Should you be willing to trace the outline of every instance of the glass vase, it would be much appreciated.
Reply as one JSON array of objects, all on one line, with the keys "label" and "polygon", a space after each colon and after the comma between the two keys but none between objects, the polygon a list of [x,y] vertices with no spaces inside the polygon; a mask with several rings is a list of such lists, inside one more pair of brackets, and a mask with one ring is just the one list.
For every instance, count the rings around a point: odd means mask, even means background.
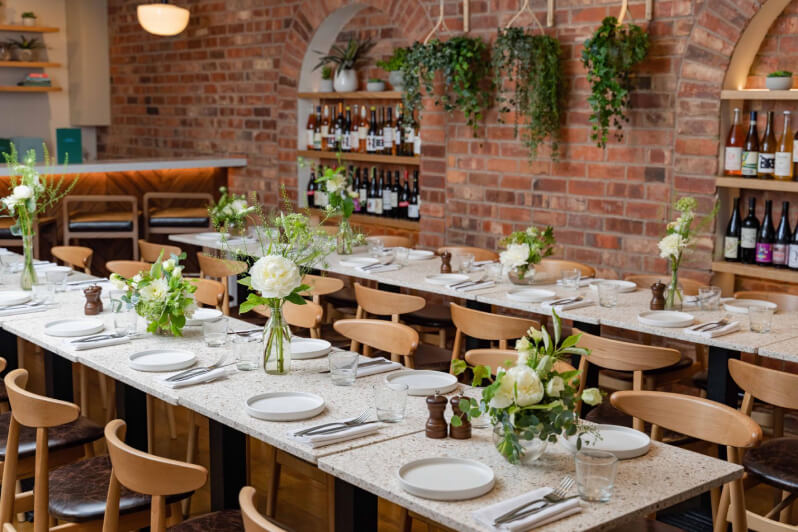
[{"label": "glass vase", "polygon": [[20,276],[20,285],[23,290],[32,290],[33,285],[38,283],[37,275],[34,267],[33,244],[33,234],[26,234],[21,236],[23,245],[23,264]]},{"label": "glass vase", "polygon": [[665,295],[665,310],[682,311],[683,301],[682,293],[679,286],[678,279],[678,269],[673,269],[672,271],[671,280],[667,287]]},{"label": "glass vase", "polygon": [[285,375],[290,371],[291,361],[291,351],[290,346],[291,332],[282,312],[282,302],[278,304],[270,306],[270,317],[265,327],[263,339],[264,353],[264,369],[267,374],[278,375]]},{"label": "glass vase", "polygon": [[533,285],[535,282],[535,269],[534,265],[529,265],[525,272],[517,268],[513,269],[508,272],[508,277],[510,281],[514,284],[519,285]]},{"label": "glass vase", "polygon": [[[537,437],[531,439],[527,439],[522,436],[522,431],[516,430],[516,434],[518,437],[518,441],[522,449],[520,459],[520,463],[528,463],[538,460],[544,453],[549,443]],[[493,442],[499,451],[499,445],[503,443],[504,439],[504,426],[500,423],[495,423],[493,431]]]},{"label": "glass vase", "polygon": [[339,229],[336,235],[336,250],[339,255],[351,255],[353,252],[353,243],[355,239],[354,233],[348,219],[342,219]]}]

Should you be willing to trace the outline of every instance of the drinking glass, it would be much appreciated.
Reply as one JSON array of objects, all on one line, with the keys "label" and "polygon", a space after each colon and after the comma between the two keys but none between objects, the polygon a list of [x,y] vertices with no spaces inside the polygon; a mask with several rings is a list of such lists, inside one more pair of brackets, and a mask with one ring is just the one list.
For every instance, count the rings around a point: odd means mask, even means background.
[{"label": "drinking glass", "polygon": [[618,292],[616,283],[604,281],[597,284],[598,300],[600,307],[612,308],[617,306]]},{"label": "drinking glass", "polygon": [[394,251],[395,255],[395,259],[398,264],[403,266],[407,265],[409,261],[409,257],[410,249],[403,247],[397,247]]},{"label": "drinking glass", "polygon": [[382,240],[378,238],[370,238],[367,240],[368,246],[368,251],[370,256],[374,258],[379,258],[382,254],[384,250],[384,244]]},{"label": "drinking glass", "polygon": [[221,347],[227,344],[228,323],[226,317],[222,317],[218,319],[210,321],[204,321],[202,326],[203,328],[203,334],[205,342],[208,347]]},{"label": "drinking glass", "polygon": [[748,306],[749,324],[750,331],[764,334],[771,331],[772,321],[774,310],[768,307],[751,305],[753,306]]},{"label": "drinking glass", "polygon": [[136,334],[138,316],[132,306],[120,300],[112,300],[112,307],[111,305],[114,332],[126,336],[132,336]]},{"label": "drinking glass", "polygon": [[721,291],[720,287],[714,286],[709,286],[707,287],[700,287],[698,291],[698,297],[699,305],[701,310],[718,310],[720,306]]},{"label": "drinking glass", "polygon": [[376,414],[378,420],[389,423],[396,423],[400,422],[404,419],[407,399],[408,385],[399,383],[384,384],[379,384],[374,386],[374,397]]},{"label": "drinking glass", "polygon": [[494,281],[496,283],[500,283],[503,278],[503,265],[497,262],[493,262],[485,265],[486,279]]},{"label": "drinking glass", "polygon": [[69,273],[70,272],[57,270],[55,271],[47,271],[45,275],[47,282],[53,285],[55,292],[66,292],[66,279]]},{"label": "drinking glass", "polygon": [[[472,428],[477,429],[489,428],[492,427],[491,419],[489,414],[484,413],[479,416],[470,419]],[[483,389],[481,388],[471,388],[463,392],[463,395],[473,400],[479,401],[482,399]]]},{"label": "drinking glass", "polygon": [[561,273],[562,286],[566,288],[570,288],[575,289],[579,288],[579,284],[581,276],[581,271],[578,269],[570,269],[564,270]]},{"label": "drinking glass", "polygon": [[376,258],[378,259],[380,263],[385,265],[393,263],[396,253],[396,248],[383,248]]},{"label": "drinking glass", "polygon": [[618,458],[613,454],[608,452],[595,450],[581,450],[575,455],[577,489],[580,496],[583,500],[594,502],[607,502],[611,497],[617,470]]},{"label": "drinking glass", "polygon": [[262,336],[259,330],[258,334],[242,335],[233,335],[233,350],[236,362],[237,370],[247,371],[259,369],[263,358],[263,351]]},{"label": "drinking glass", "polygon": [[473,254],[469,253],[460,253],[453,255],[452,262],[453,270],[460,273],[468,273],[473,270],[475,258]]},{"label": "drinking glass", "polygon": [[46,282],[41,282],[32,286],[32,288],[34,301],[44,304],[48,304],[54,302],[54,285],[50,283]]},{"label": "drinking glass", "polygon": [[333,351],[328,356],[330,372],[333,384],[341,386],[350,386],[354,384],[356,378],[359,358],[359,354],[351,351]]}]

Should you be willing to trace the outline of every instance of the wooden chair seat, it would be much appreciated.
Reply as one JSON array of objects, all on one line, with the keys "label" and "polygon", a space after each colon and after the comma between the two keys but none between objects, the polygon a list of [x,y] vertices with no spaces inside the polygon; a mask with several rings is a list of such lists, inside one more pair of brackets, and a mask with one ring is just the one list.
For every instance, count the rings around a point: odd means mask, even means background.
[{"label": "wooden chair seat", "polygon": [[133,230],[134,222],[132,212],[90,212],[78,211],[69,214],[69,231],[129,231]]},{"label": "wooden chair seat", "polygon": [[[73,447],[78,447],[102,438],[104,429],[86,417],[79,417],[76,421],[48,429],[48,449],[52,452]],[[20,426],[19,458],[34,457],[36,448],[36,428]],[[6,445],[11,417],[11,412],[0,413],[0,460],[5,460],[6,454]]]},{"label": "wooden chair seat", "polygon": [[[633,428],[633,418],[617,409],[608,401],[604,401],[593,408],[585,415],[585,419],[593,423],[602,424],[614,425]],[[679,446],[696,441],[695,439],[669,430],[662,430],[662,441],[671,445]],[[651,429],[650,424],[646,424],[644,429],[647,433]]]},{"label": "wooden chair seat", "polygon": [[208,210],[206,207],[172,207],[154,210],[150,211],[149,225],[155,227],[161,227],[166,226],[173,227],[177,226],[182,227],[207,227],[210,222]]},{"label": "wooden chair seat", "polygon": [[244,531],[244,527],[241,512],[237,510],[223,510],[190,519],[167,529],[171,532],[233,532]]},{"label": "wooden chair seat", "polygon": [[453,328],[454,326],[452,321],[450,308],[448,304],[427,304],[423,309],[403,315],[401,320],[409,324],[440,328]]},{"label": "wooden chair seat", "polygon": [[[655,375],[664,374],[689,368],[694,364],[693,360],[688,356],[683,354],[677,363],[667,367],[649,370],[645,371],[647,375]],[[602,370],[602,372],[614,378],[631,380],[632,376],[632,372],[626,372],[610,370]]]},{"label": "wooden chair seat", "polygon": [[763,443],[758,447],[750,450],[743,456],[743,465],[747,471],[760,479],[765,483],[785,491],[798,492],[798,437],[784,437],[770,440]]}]

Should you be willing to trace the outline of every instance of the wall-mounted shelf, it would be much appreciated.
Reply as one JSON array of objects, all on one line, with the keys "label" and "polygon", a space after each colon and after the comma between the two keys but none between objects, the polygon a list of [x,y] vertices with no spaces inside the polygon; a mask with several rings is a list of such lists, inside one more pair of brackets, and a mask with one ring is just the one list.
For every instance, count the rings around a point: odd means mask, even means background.
[{"label": "wall-mounted shelf", "polygon": [[767,180],[752,178],[740,178],[720,176],[716,178],[716,187],[723,188],[732,188],[773,191],[790,192],[794,192],[798,193],[798,181],[789,181]]},{"label": "wall-mounted shelf", "polygon": [[[420,157],[395,156],[389,155],[379,155],[363,153],[345,153],[341,154],[341,161],[362,162],[411,166],[416,166],[420,165]],[[337,153],[328,151],[302,150],[298,150],[297,155],[301,157],[328,160],[337,160]]]},{"label": "wall-mounted shelf", "polygon": [[721,100],[768,100],[779,101],[798,100],[798,89],[784,90],[777,90],[773,91],[766,89],[745,89],[741,90],[721,90]]},{"label": "wall-mounted shelf", "polygon": [[302,99],[321,100],[402,100],[402,93],[398,91],[385,91],[379,92],[357,91],[355,92],[302,92],[298,93],[298,98]]},{"label": "wall-mounted shelf", "polygon": [[7,32],[39,33],[51,33],[58,32],[59,28],[55,27],[37,26],[14,25],[12,24],[0,24],[0,31]]},{"label": "wall-mounted shelf", "polygon": [[0,92],[8,92],[31,93],[58,92],[63,89],[60,87],[42,87],[20,86],[0,86]]},{"label": "wall-mounted shelf", "polygon": [[798,271],[784,269],[732,262],[720,261],[716,261],[712,263],[712,271],[716,272],[782,282],[789,283],[798,283]]},{"label": "wall-mounted shelf", "polygon": [[38,68],[61,67],[61,63],[53,62],[36,62],[14,61],[0,61],[0,67],[7,68]]}]

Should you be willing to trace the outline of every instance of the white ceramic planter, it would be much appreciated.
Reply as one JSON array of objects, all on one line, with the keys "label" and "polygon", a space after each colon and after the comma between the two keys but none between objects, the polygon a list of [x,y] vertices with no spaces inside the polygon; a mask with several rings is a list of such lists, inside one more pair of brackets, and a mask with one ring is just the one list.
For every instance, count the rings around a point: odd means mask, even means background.
[{"label": "white ceramic planter", "polygon": [[381,92],[385,90],[385,83],[382,81],[377,82],[373,82],[369,81],[367,84],[367,91],[370,92]]},{"label": "white ceramic planter", "polygon": [[793,77],[766,77],[766,87],[770,90],[788,90],[792,88],[793,84]]},{"label": "white ceramic planter", "polygon": [[389,74],[389,81],[394,90],[402,91],[404,87],[402,71],[391,71]]},{"label": "white ceramic planter", "polygon": [[36,24],[36,18],[32,18],[26,17],[22,19],[22,25],[25,26],[35,26]]},{"label": "white ceramic planter", "polygon": [[14,56],[17,61],[25,62],[29,62],[36,61],[37,55],[37,50],[33,49],[23,49],[16,48],[14,51]]},{"label": "white ceramic planter", "polygon": [[322,92],[333,92],[333,80],[329,79],[321,79],[320,82],[319,91]]},{"label": "white ceramic planter", "polygon": [[353,92],[357,90],[357,74],[355,70],[351,69],[344,69],[336,71],[334,82],[334,88],[336,92]]}]

